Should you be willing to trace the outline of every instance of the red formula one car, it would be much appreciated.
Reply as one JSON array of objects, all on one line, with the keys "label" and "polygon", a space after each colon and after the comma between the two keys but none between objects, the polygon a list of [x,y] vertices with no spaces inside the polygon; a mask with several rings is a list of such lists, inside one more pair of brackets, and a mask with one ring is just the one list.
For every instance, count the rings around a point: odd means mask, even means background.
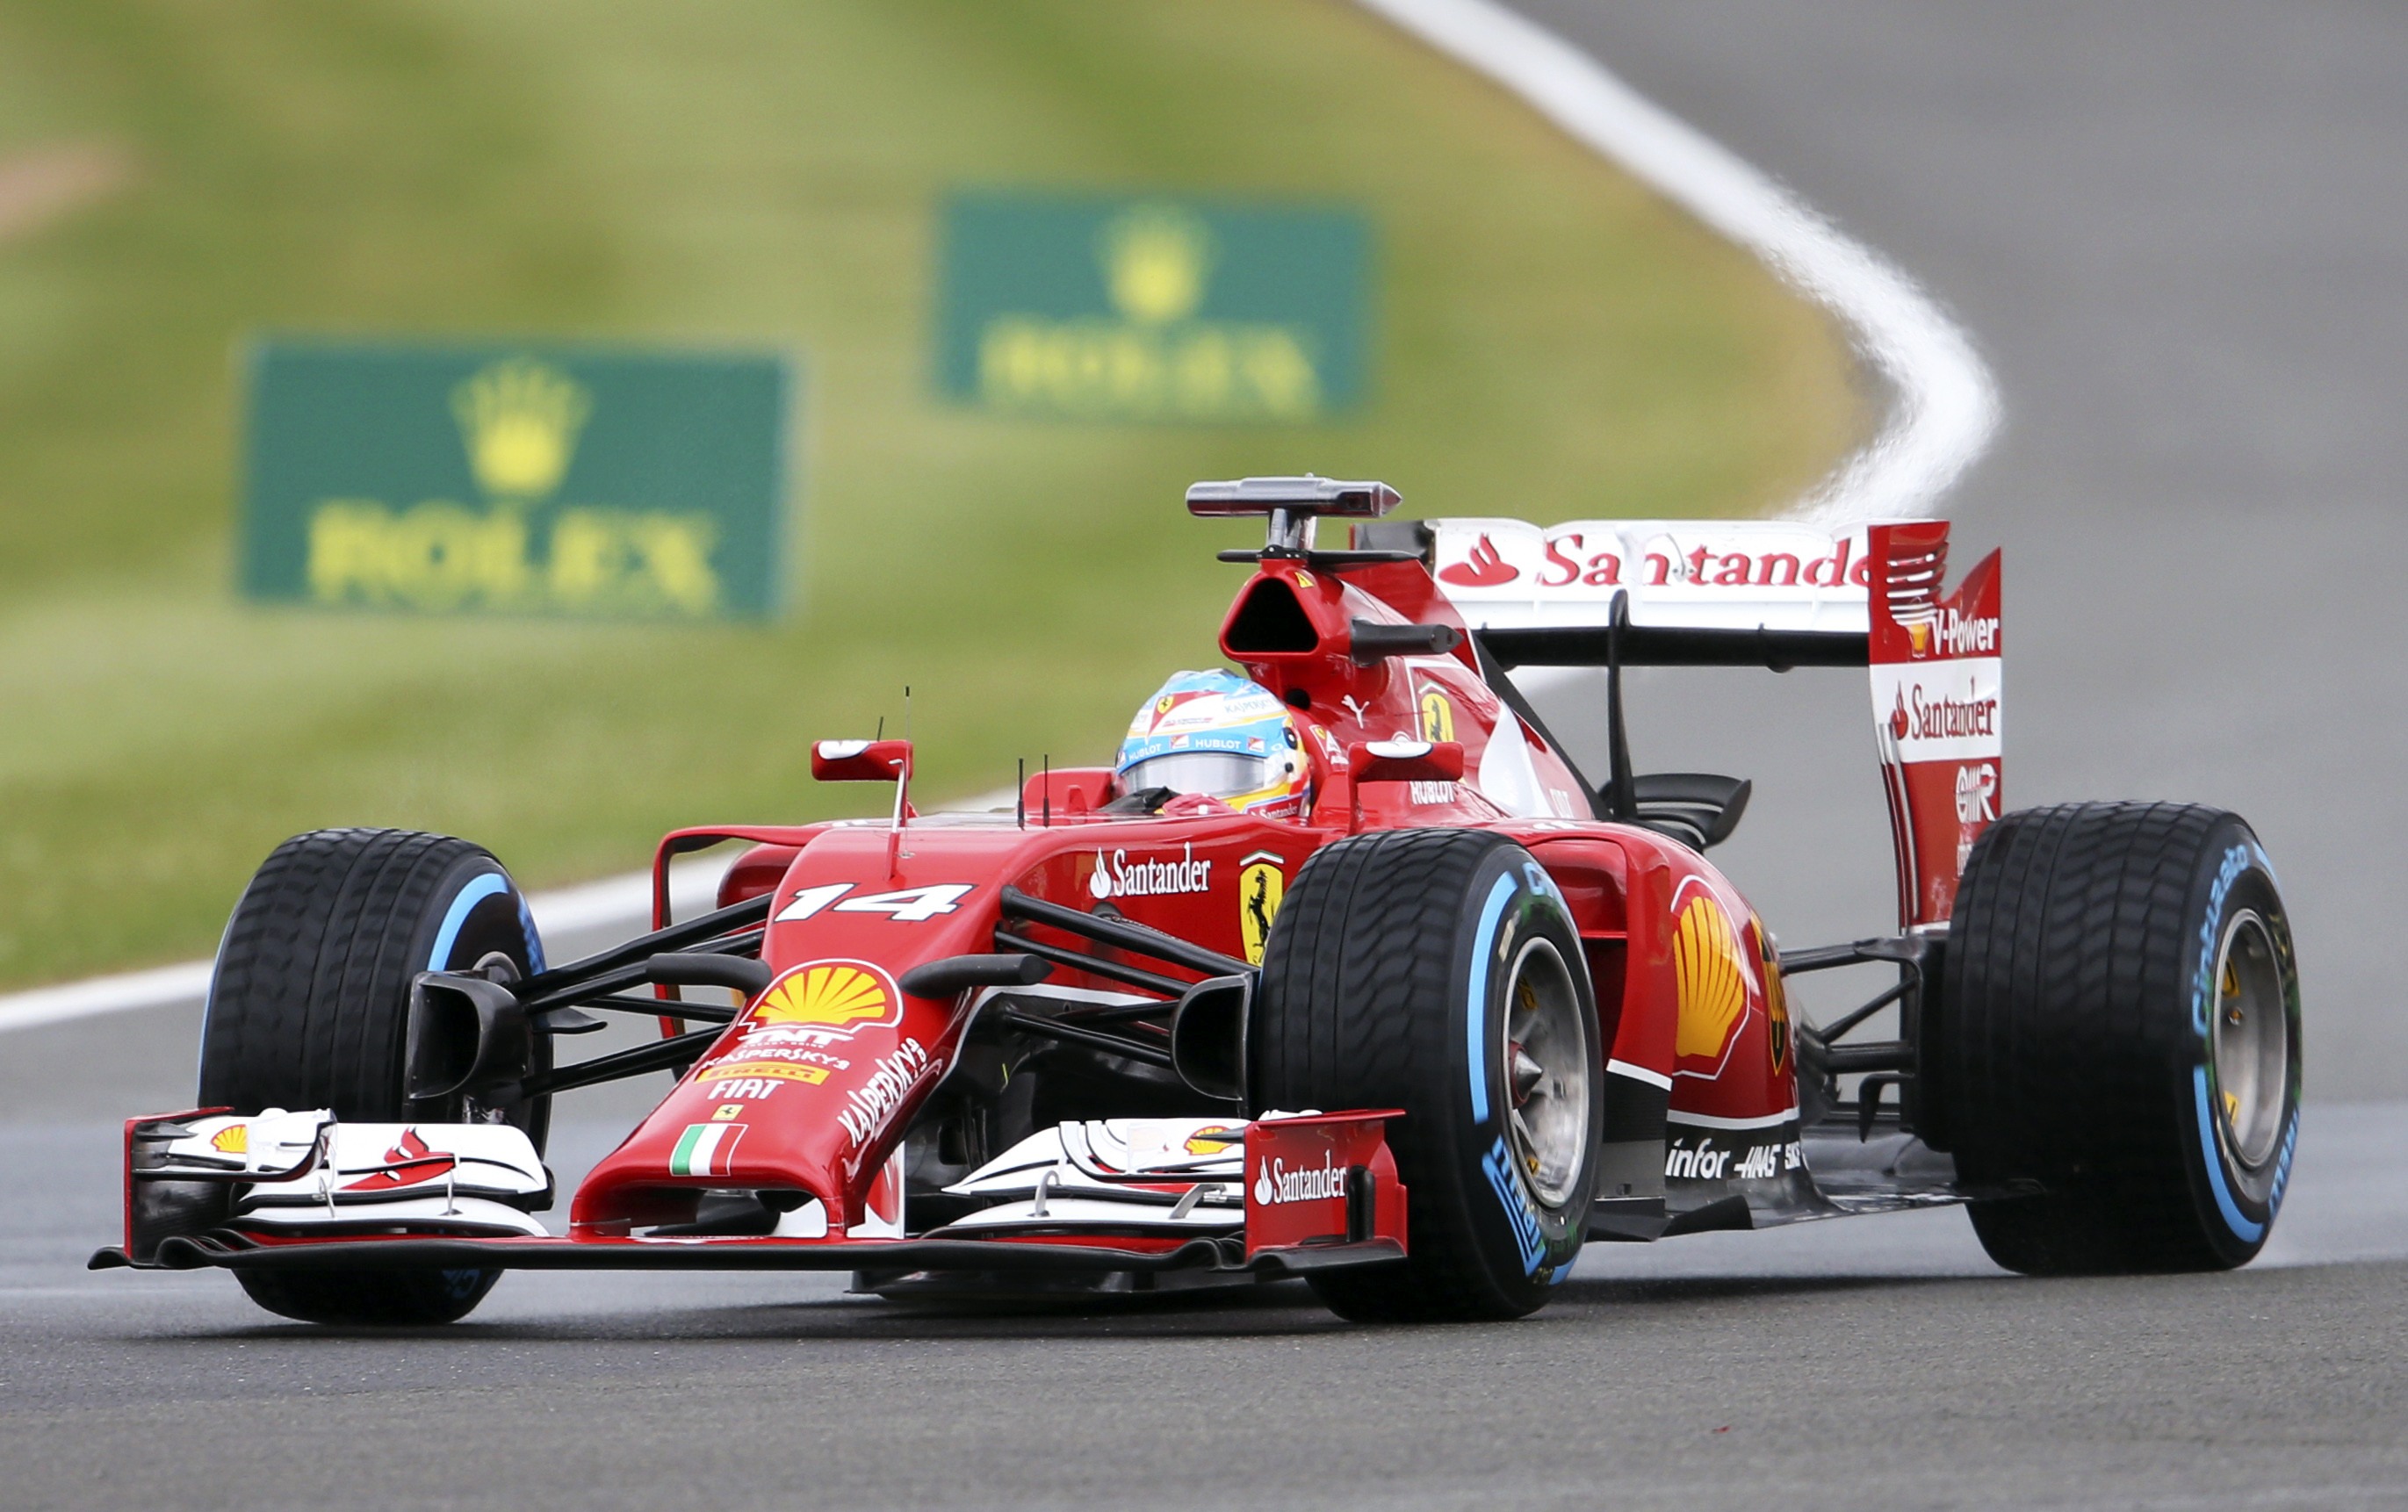
[{"label": "red formula one car", "polygon": [[[659,848],[656,932],[583,962],[551,965],[513,882],[486,850],[435,834],[344,829],[297,836],[268,858],[235,911],[216,963],[195,1110],[128,1124],[125,1240],[94,1265],[228,1268],[270,1310],[322,1321],[438,1321],[464,1316],[507,1267],[832,1268],[884,1293],[1144,1291],[1297,1276],[1351,1319],[1506,1318],[1539,1308],[1588,1241],[1625,1241],[1961,1201],[1992,1256],[2027,1273],[2230,1267],[2256,1254],[2282,1200],[2297,1132],[2300,1003],[2290,934],[2266,855],[2235,815],[2177,805],[2076,805],[1999,817],[2000,638],[1997,555],[1943,592],[1947,525],[1919,521],[1835,532],[1772,522],[1386,522],[1392,490],[1305,477],[1196,485],[1194,513],[1268,517],[1266,544],[1222,628],[1219,649],[1245,673],[1184,674],[1141,714],[1118,767],[1040,772],[1010,812],[917,815],[906,741],[824,741],[810,758],[818,779],[894,784],[887,819],[679,831]],[[1634,771],[1619,707],[1625,666],[1867,665],[1899,871],[1899,934],[1786,953],[1705,853],[1739,822],[1750,785],[1727,777]],[[541,1154],[552,1096],[662,1069],[676,1086],[576,1191],[561,1235],[536,1220],[553,1194]],[[1611,757],[1595,781],[1576,768],[1505,673],[1533,663],[1605,668]],[[1865,1006],[1817,1029],[1792,1017],[1784,979],[1848,965],[1883,974]],[[745,843],[711,913],[668,920],[668,859],[727,840]],[[606,1010],[665,1018],[657,1043],[568,1063],[558,1048]],[[1360,521],[1348,549],[1314,545],[1323,517]],[[1895,1006],[1895,1038],[1848,1038]]]}]

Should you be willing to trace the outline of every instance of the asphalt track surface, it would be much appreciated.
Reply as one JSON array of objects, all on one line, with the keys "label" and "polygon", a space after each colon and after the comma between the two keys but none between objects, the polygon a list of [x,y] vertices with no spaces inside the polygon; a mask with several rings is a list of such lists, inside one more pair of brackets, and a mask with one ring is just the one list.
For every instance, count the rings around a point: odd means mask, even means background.
[{"label": "asphalt track surface", "polygon": [[[2397,411],[2408,353],[2407,20],[2371,7],[2086,8],[1707,3],[1600,7],[1530,4],[1635,86],[1775,174],[1923,281],[1968,324],[2000,379],[2008,429],[1952,507],[1968,538],[2010,548],[2011,795],[2017,804],[2101,795],[2203,798],[2250,814],[2282,866],[2306,963],[2312,1100],[2295,1188],[2266,1258],[2229,1277],[2036,1283],[1997,1273],[1949,1211],[1592,1249],[1555,1306],[1520,1325],[1419,1331],[1349,1328],[1283,1287],[1227,1302],[1072,1315],[923,1312],[843,1296],[836,1278],[513,1276],[466,1325],[424,1334],[327,1335],[257,1313],[222,1276],[87,1275],[77,1267],[115,1229],[115,1119],[188,1095],[196,1010],[168,1007],[19,1033],[0,1048],[0,1508],[903,1505],[1405,1506],[2408,1506],[2408,1186],[2401,1178],[2408,1043],[2387,956],[2400,886],[2401,666],[2387,654],[2404,521],[2388,495],[2408,451]],[[1883,929],[1891,905],[1858,683],[1804,674],[1639,688],[1637,744],[1650,766],[1716,765],[1758,778],[1757,810],[1722,858],[1792,945]],[[554,1150],[565,1183],[623,1131],[631,1088],[566,1112]]]}]

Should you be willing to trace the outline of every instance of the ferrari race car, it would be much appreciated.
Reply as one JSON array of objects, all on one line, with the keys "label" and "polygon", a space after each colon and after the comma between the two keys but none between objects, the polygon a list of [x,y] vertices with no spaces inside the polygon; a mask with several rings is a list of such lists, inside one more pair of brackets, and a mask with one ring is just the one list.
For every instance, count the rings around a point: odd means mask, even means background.
[{"label": "ferrari race car", "polygon": [[[2000,816],[2001,620],[1996,552],[1946,591],[1947,524],[1921,520],[1833,531],[1781,522],[1395,521],[1386,486],[1303,477],[1196,484],[1193,513],[1268,519],[1218,646],[1243,673],[1184,674],[1141,712],[1119,766],[1038,772],[1010,810],[919,814],[907,740],[824,740],[810,751],[816,779],[893,785],[881,819],[683,829],[658,847],[654,932],[583,961],[551,963],[517,887],[487,850],[426,833],[331,829],[292,838],[267,858],[235,910],[215,964],[195,1109],[127,1124],[124,1239],[94,1266],[224,1267],[268,1310],[322,1323],[426,1323],[465,1316],[507,1268],[837,1269],[884,1295],[1133,1292],[1300,1277],[1338,1313],[1359,1319],[1502,1319],[1540,1308],[1589,1241],[1622,1243],[1960,1202],[1991,1256],[2028,1274],[2213,1269],[2255,1256],[2283,1199],[2299,1121],[2300,996],[2290,933],[2268,857],[2238,816],[2178,804],[2079,804]],[[1867,666],[1899,874],[1898,934],[1788,951],[1705,854],[1740,822],[1751,786],[1730,777],[1635,770],[1622,720],[1625,667]],[[550,1100],[579,1088],[666,1070],[675,1086],[576,1190],[561,1234],[537,1220],[555,1195],[543,1153]],[[1544,665],[1602,668],[1610,750],[1596,775],[1576,767],[1507,673]],[[1790,1011],[1791,978],[1848,966],[1875,975],[1870,1001],[1817,1027]],[[711,912],[669,918],[670,858],[740,842]],[[573,1061],[560,1048],[609,1012],[660,1020],[656,1041]],[[1314,544],[1321,519],[1356,521],[1348,548]]]}]

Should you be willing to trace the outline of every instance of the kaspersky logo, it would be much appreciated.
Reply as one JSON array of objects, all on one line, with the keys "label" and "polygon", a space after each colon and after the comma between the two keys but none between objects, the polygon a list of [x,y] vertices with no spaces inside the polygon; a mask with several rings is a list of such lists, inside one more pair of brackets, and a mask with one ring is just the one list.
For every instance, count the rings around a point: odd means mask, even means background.
[{"label": "kaspersky logo", "polygon": [[917,1041],[906,1037],[893,1053],[877,1060],[867,1079],[846,1093],[846,1105],[837,1111],[838,1120],[855,1147],[866,1144],[910,1091],[920,1076],[931,1066],[931,1058]]}]

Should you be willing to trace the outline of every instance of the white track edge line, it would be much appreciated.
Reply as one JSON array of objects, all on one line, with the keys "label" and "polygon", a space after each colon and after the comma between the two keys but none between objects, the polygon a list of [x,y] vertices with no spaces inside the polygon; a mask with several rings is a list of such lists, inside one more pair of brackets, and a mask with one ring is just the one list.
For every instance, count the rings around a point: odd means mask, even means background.
[{"label": "white track edge line", "polygon": [[1966,334],[1906,275],[1878,253],[1842,234],[1830,221],[1765,174],[1629,88],[1587,53],[1496,0],[1356,0],[1358,4],[1512,92],[1572,137],[1610,159],[1765,262],[1779,277],[1830,311],[1848,328],[1862,356],[1882,374],[1893,391],[1892,407],[1879,432],[1791,507],[1791,516],[1819,524],[1927,515],[1985,449],[1998,427],[2000,409],[1994,382]]},{"label": "white track edge line", "polygon": [[36,1027],[107,1013],[199,999],[208,990],[212,963],[192,962],[125,974],[105,977],[16,993],[0,999],[0,1032]]},{"label": "white track edge line", "polygon": [[[195,961],[129,973],[97,977],[0,996],[0,1033],[64,1022],[97,1015],[192,1002],[207,995],[213,967],[212,961]],[[614,927],[634,929],[650,920],[652,885],[649,872],[629,874],[553,892],[530,895],[527,901],[541,934],[559,935]]]},{"label": "white track edge line", "polygon": [[[195,1001],[207,994],[213,966],[212,961],[195,961],[0,995],[0,1033],[64,1022],[93,1016]],[[650,920],[652,884],[649,872],[636,872],[528,896],[527,902],[541,934],[557,937],[607,929],[638,930]],[[705,859],[681,864],[673,884],[681,913],[708,906],[722,867]],[[948,806],[957,810],[992,809],[1012,802],[1011,789],[1002,789]]]}]

